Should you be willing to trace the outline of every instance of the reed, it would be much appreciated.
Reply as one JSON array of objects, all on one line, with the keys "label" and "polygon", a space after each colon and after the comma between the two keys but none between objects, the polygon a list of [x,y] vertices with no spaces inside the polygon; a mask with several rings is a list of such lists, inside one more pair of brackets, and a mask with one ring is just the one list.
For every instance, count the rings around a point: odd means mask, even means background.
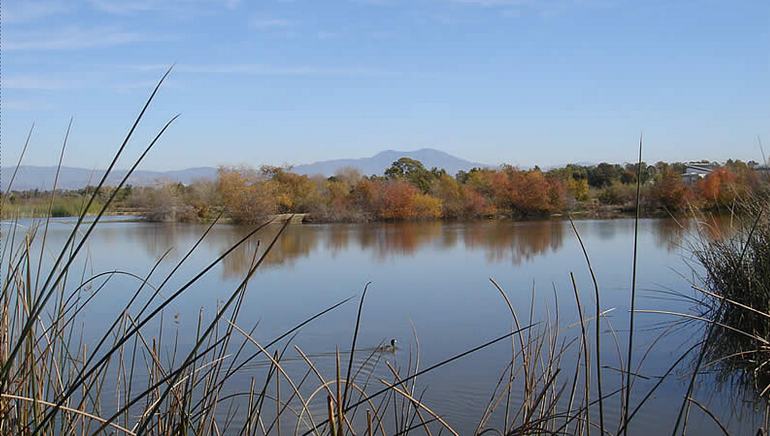
[{"label": "reed", "polygon": [[[629,424],[667,378],[698,348],[709,364],[737,351],[711,335],[679,356],[653,386],[633,397],[634,382],[649,351],[634,351],[633,309],[625,362],[619,337],[601,305],[599,283],[586,246],[573,222],[573,228],[593,281],[593,307],[587,306],[571,273],[577,316],[565,325],[556,296],[545,320],[535,321],[534,290],[526,322],[500,283],[490,280],[510,316],[511,328],[478,345],[429,364],[422,362],[417,333],[402,365],[384,359],[380,348],[364,350],[357,345],[360,331],[366,327],[366,284],[359,298],[349,349],[334,351],[334,373],[323,373],[315,357],[292,343],[303,328],[354,299],[350,297],[297,320],[291,328],[263,343],[256,338],[257,324],[246,325],[239,317],[250,282],[291,221],[256,223],[247,234],[188,278],[180,275],[188,261],[219,220],[215,219],[167,274],[160,276],[165,253],[142,276],[118,269],[89,276],[74,269],[86,258],[85,245],[126,180],[161,138],[176,116],[158,132],[116,188],[107,192],[104,184],[170,71],[157,84],[118,148],[106,174],[75,210],[72,231],[60,248],[47,245],[49,218],[40,219],[27,229],[16,224],[23,213],[4,204],[4,215],[16,218],[2,228],[0,308],[0,434],[41,435],[66,434],[311,434],[318,435],[439,433],[460,434],[448,417],[427,402],[424,376],[498,343],[512,347],[475,428],[475,434],[529,435],[534,434],[617,434],[629,431]],[[709,277],[703,292],[708,301],[718,301],[719,309],[699,315],[713,326],[729,325],[750,335],[739,346],[740,352],[761,354],[767,362],[767,323],[770,229],[765,218],[744,238],[740,257],[731,243],[706,247],[701,258]],[[211,316],[199,315],[191,343],[182,347],[178,333],[169,336],[166,309],[236,250],[253,247],[247,271]],[[83,338],[84,311],[119,277],[130,279],[134,284],[126,302],[96,341]],[[620,382],[608,384],[607,348],[614,345]],[[721,431],[726,427],[689,392],[683,400],[709,416]],[[56,186],[41,204],[51,217],[64,199],[56,197]],[[365,368],[381,365],[387,368],[388,377],[376,377]],[[613,419],[605,412],[608,402],[617,402],[621,414]],[[631,288],[631,308],[635,300],[635,275]],[[52,259],[43,261],[50,249],[57,249]],[[756,374],[759,367],[743,368],[743,372]],[[748,300],[737,289],[751,289]],[[64,154],[71,124],[61,147]],[[564,362],[574,357],[574,367]]]},{"label": "reed", "polygon": [[720,238],[702,241],[694,252],[704,269],[703,285],[694,287],[702,295],[700,316],[707,318],[711,321],[714,331],[703,352],[709,367],[717,369],[720,381],[730,384],[755,397],[766,398],[770,387],[770,347],[770,284],[770,222],[766,212],[767,204],[760,199],[741,206],[745,210],[735,217],[731,235]]}]

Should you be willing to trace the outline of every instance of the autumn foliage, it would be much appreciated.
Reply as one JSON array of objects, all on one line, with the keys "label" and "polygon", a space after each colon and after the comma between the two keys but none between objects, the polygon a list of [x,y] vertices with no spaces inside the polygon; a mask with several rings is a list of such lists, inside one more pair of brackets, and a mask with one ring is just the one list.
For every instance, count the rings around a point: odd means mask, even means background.
[{"label": "autumn foliage", "polygon": [[736,202],[746,199],[753,194],[761,189],[759,177],[755,172],[743,165],[738,164],[734,164],[729,167],[718,168],[699,181],[697,187],[698,193],[705,203],[706,207],[712,209],[730,208],[735,206]]},{"label": "autumn foliage", "polygon": [[676,173],[672,168],[664,168],[656,182],[650,187],[649,198],[652,203],[672,212],[683,210],[689,203],[692,199],[692,193],[683,182],[680,174]]},{"label": "autumn foliage", "polygon": [[271,185],[254,170],[246,168],[220,168],[218,172],[217,187],[225,213],[233,220],[240,223],[251,223],[261,221],[277,211],[277,205],[276,194]]},{"label": "autumn foliage", "polygon": [[[427,169],[418,161],[402,157],[380,176],[364,176],[353,169],[345,169],[330,177],[300,175],[282,167],[221,167],[215,183],[200,181],[187,186],[173,185],[135,189],[136,194],[128,198],[136,206],[145,208],[149,219],[205,220],[220,211],[234,222],[245,223],[261,222],[275,213],[306,213],[311,221],[352,222],[384,220],[467,219],[502,217],[520,218],[541,217],[565,212],[603,208],[610,210],[633,210],[636,204],[637,166],[633,164],[621,165],[603,163],[595,166],[569,165],[547,171],[538,168],[522,169],[507,165],[496,168],[475,168],[452,176],[437,168]],[[693,181],[685,182],[682,176],[684,164],[641,164],[641,207],[648,213],[676,213],[691,207],[717,209],[727,207],[743,198],[765,192],[765,186],[754,166],[732,161]]]}]

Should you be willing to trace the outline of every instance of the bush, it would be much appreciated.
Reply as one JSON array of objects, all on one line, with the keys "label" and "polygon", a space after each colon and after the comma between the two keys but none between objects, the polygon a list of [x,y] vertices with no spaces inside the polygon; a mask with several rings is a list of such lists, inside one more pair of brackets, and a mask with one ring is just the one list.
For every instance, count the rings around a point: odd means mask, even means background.
[{"label": "bush", "polygon": [[636,193],[636,186],[618,183],[613,183],[613,184],[602,189],[599,193],[598,198],[601,203],[611,205],[627,205],[635,203]]},{"label": "bush", "polygon": [[685,209],[691,197],[691,193],[682,180],[681,175],[677,173],[671,168],[667,168],[659,174],[654,183],[649,190],[648,202],[651,208],[662,208],[668,211],[675,212]]},{"label": "bush", "polygon": [[414,205],[414,199],[419,193],[417,188],[405,181],[396,180],[388,182],[382,184],[377,207],[378,217],[385,219],[393,219],[400,220],[412,218],[415,214]]},{"label": "bush", "polygon": [[226,213],[235,223],[255,223],[264,221],[268,216],[275,213],[277,209],[274,187],[258,175],[255,171],[244,168],[222,168],[218,170],[217,189],[220,195]]},{"label": "bush", "polygon": [[412,198],[412,205],[411,207],[413,211],[411,218],[424,219],[434,219],[442,217],[442,202],[438,199],[426,194],[419,193]]},{"label": "bush", "polygon": [[55,204],[51,209],[51,217],[68,217],[76,215],[70,211],[67,207],[61,204]]}]

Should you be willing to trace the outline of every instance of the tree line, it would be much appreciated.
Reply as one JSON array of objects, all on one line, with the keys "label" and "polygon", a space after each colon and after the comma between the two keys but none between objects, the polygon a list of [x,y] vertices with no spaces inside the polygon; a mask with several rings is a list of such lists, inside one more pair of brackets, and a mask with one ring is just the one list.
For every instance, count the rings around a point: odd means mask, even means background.
[{"label": "tree line", "polygon": [[[113,206],[113,212],[135,211],[152,221],[207,221],[221,214],[239,224],[260,222],[275,214],[306,213],[310,220],[321,222],[360,222],[384,220],[469,219],[496,217],[525,218],[546,216],[568,212],[598,215],[623,213],[634,209],[636,197],[637,172],[640,177],[641,205],[645,213],[677,213],[690,208],[728,211],[740,199],[766,194],[768,183],[756,162],[731,161],[711,167],[711,171],[696,180],[683,180],[686,164],[659,162],[653,165],[642,163],[638,172],[636,164],[569,165],[552,169],[521,169],[508,165],[492,168],[475,168],[452,175],[439,168],[428,169],[419,161],[405,157],[396,161],[380,175],[366,176],[351,168],[342,169],[330,177],[299,175],[287,167],[264,166],[257,168],[242,166],[219,167],[216,180],[200,180],[187,185],[176,183],[162,183],[150,187],[124,187]],[[13,192],[7,203],[14,205],[36,202],[44,207],[44,192]],[[90,194],[94,188],[61,193],[59,199],[69,198],[67,211],[56,208],[56,214],[61,215],[76,209],[77,198]],[[99,194],[106,197],[110,188],[106,188]]]},{"label": "tree line", "polygon": [[[220,167],[216,181],[199,181],[189,185],[169,184],[153,187],[135,188],[125,201],[143,210],[148,219],[167,220],[172,213],[175,220],[190,221],[206,220],[221,212],[235,223],[259,222],[274,214],[307,213],[311,220],[322,222],[360,222],[381,220],[470,219],[489,217],[529,218],[547,216],[571,211],[600,214],[632,210],[636,200],[637,165],[600,163],[594,166],[570,165],[545,171],[539,168],[521,169],[508,165],[492,168],[476,168],[451,175],[442,169],[425,167],[420,161],[404,157],[394,162],[382,175],[364,176],[354,169],[344,169],[329,177],[299,175],[288,168],[265,166],[258,169],[249,167]],[[742,198],[764,194],[767,184],[755,165],[737,161],[729,161],[694,182],[683,181],[684,164],[659,162],[653,165],[642,164],[639,172],[641,180],[641,205],[647,213],[677,213],[689,208],[727,210]]]}]

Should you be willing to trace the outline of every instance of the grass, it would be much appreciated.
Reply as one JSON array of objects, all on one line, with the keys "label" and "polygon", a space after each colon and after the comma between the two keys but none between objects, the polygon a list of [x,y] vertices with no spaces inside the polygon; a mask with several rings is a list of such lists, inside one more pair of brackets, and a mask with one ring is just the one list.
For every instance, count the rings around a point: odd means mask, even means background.
[{"label": "grass", "polygon": [[[86,196],[67,195],[69,196],[53,198],[53,204],[49,198],[11,199],[4,204],[3,209],[3,219],[29,218],[37,218],[44,217],[48,215],[55,218],[62,217],[76,217],[80,215],[85,204],[89,200]],[[102,202],[94,201],[87,212],[88,215],[95,215],[103,206]]]},{"label": "grass", "polygon": [[[527,435],[532,434],[624,434],[660,386],[697,351],[710,363],[735,351],[716,334],[685,350],[653,384],[642,390],[635,381],[650,350],[634,350],[633,309],[625,362],[620,351],[623,340],[607,318],[588,249],[573,226],[593,282],[594,307],[587,307],[572,275],[578,322],[564,327],[557,300],[545,320],[536,322],[533,297],[526,322],[500,284],[491,280],[511,316],[511,328],[477,346],[423,366],[417,337],[403,368],[386,361],[379,350],[358,349],[358,334],[365,325],[365,286],[359,299],[349,350],[334,350],[334,373],[322,374],[313,357],[292,343],[301,329],[353,299],[342,300],[307,316],[281,334],[263,343],[253,337],[257,325],[245,325],[238,319],[250,281],[280,238],[289,221],[263,242],[265,223],[260,224],[190,277],[180,277],[180,271],[219,220],[215,220],[166,275],[158,276],[165,254],[142,277],[118,270],[86,276],[73,270],[89,238],[114,199],[114,195],[177,117],[172,118],[157,134],[114,191],[103,202],[97,201],[106,179],[167,76],[162,77],[118,149],[107,173],[73,213],[66,199],[51,198],[39,205],[48,215],[74,213],[77,218],[69,237],[45,263],[48,217],[22,232],[17,225],[3,233],[0,302],[0,433],[28,435],[109,433],[114,434],[313,434],[317,435],[439,433],[459,434],[448,418],[425,402],[425,389],[418,382],[426,375],[500,342],[512,348],[475,428],[477,434]],[[755,226],[740,244],[705,247],[702,260],[710,277],[704,294],[720,302],[717,309],[701,317],[712,329],[727,323],[754,339],[741,344],[739,350],[765,353],[768,331],[755,328],[767,319],[767,248],[770,244],[770,226]],[[200,316],[189,346],[181,346],[177,335],[169,345],[163,312],[214,268],[242,247],[252,247],[249,268],[209,319]],[[88,305],[119,276],[131,277],[137,283],[113,322],[94,341],[83,339],[81,328]],[[683,400],[688,416],[691,403],[720,430],[725,427],[689,390]],[[721,301],[742,302],[754,315],[731,313]],[[364,367],[385,364],[391,376],[376,378]],[[612,366],[602,352],[614,346],[619,360]],[[608,402],[616,402],[621,413],[612,418],[605,413]],[[21,212],[3,203],[3,216],[24,216]],[[264,370],[243,383],[247,370],[256,366]],[[749,286],[753,300],[739,300],[740,290]],[[287,362],[300,360],[305,367],[298,371],[287,368]],[[631,308],[635,300],[635,272],[631,285]],[[634,238],[634,272],[638,262]],[[574,356],[574,367],[564,363]],[[608,365],[620,369],[608,374]]]}]

